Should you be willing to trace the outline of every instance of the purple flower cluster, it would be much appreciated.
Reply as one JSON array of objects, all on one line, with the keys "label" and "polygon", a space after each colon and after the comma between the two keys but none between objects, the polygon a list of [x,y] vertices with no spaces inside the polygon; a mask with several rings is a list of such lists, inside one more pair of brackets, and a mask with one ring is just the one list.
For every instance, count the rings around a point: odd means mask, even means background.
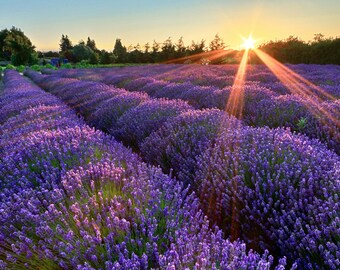
[{"label": "purple flower cluster", "polygon": [[[245,244],[238,241],[232,242],[224,239],[221,230],[211,229],[207,219],[199,208],[199,202],[194,193],[189,193],[187,188],[161,172],[159,168],[151,167],[140,161],[139,157],[103,133],[90,128],[61,103],[59,112],[57,108],[59,101],[55,98],[54,108],[43,104],[36,106],[33,99],[33,106],[15,117],[5,115],[8,119],[1,128],[1,140],[7,141],[11,146],[5,146],[0,158],[0,267],[6,269],[146,269],[154,268],[165,269],[269,269],[273,264],[273,257],[266,252],[261,256],[255,252],[246,250]],[[5,77],[5,88],[1,98],[10,102],[11,89],[16,93],[25,92],[25,86],[31,84],[16,72],[6,72]],[[8,130],[14,134],[16,128],[22,128],[21,123],[29,130],[24,139],[12,141],[12,138],[6,136]],[[36,97],[44,100],[51,95],[36,87]],[[286,261],[282,258],[275,269],[284,269]],[[28,126],[37,127],[40,120],[41,124],[35,132]],[[39,119],[32,117],[35,112]],[[42,124],[45,119],[49,124]],[[26,115],[27,122],[22,121]]]},{"label": "purple flower cluster", "polygon": [[[339,133],[339,126],[333,119],[339,118],[340,113],[339,110],[328,111],[329,106],[320,105],[327,113],[319,113],[319,109],[299,95],[292,95],[288,89],[282,84],[278,83],[278,79],[267,69],[253,67],[248,75],[249,82],[246,83],[241,96],[242,100],[239,101],[243,108],[242,116],[247,124],[255,126],[284,127],[289,127],[293,130],[305,134],[311,138],[317,138],[326,143],[330,149],[332,149],[339,153],[339,146],[340,142],[337,138]],[[136,68],[133,74],[130,75],[123,71],[123,75],[115,75],[125,79],[117,81],[117,85],[124,87],[131,91],[139,91],[148,93],[150,96],[159,98],[180,99],[187,101],[192,106],[199,109],[206,108],[218,108],[225,111],[232,88],[230,86],[223,89],[212,87],[204,87],[193,84],[192,74],[183,73],[188,75],[188,80],[184,83],[168,83],[148,77],[144,77],[136,78]],[[324,88],[335,97],[340,94],[338,85]],[[76,75],[81,78],[87,78],[87,74],[81,71]],[[281,97],[277,94],[290,94]],[[150,74],[146,72],[141,75]],[[323,95],[320,93],[313,93],[319,95]],[[311,89],[312,93],[316,89]],[[330,118],[328,114],[333,114]],[[110,74],[105,76],[109,78]]]},{"label": "purple flower cluster", "polygon": [[291,261],[298,260],[301,268],[314,269],[338,269],[340,265],[339,256],[340,244],[339,240],[340,226],[339,220],[340,202],[339,198],[340,190],[340,160],[338,156],[327,149],[317,141],[310,141],[306,137],[295,135],[286,130],[277,129],[242,127],[238,129],[224,129],[213,146],[207,149],[197,162],[198,166],[195,178],[202,206],[211,220],[216,222],[222,229],[234,239],[240,238],[245,240],[250,247],[259,250],[268,248],[272,253],[278,256],[285,255]]},{"label": "purple flower cluster", "polygon": [[141,152],[145,160],[153,164],[160,165],[163,170],[168,173],[171,171],[182,181],[196,188],[196,184],[193,180],[193,176],[196,170],[198,156],[212,143],[220,131],[226,126],[232,126],[236,127],[241,125],[239,121],[232,117],[228,117],[226,113],[216,109],[210,109],[201,111],[197,110],[193,110],[183,113],[167,122],[166,124],[146,138],[141,145]]},{"label": "purple flower cluster", "polygon": [[338,155],[340,152],[340,106],[338,101],[327,101],[320,103],[318,103],[313,100],[304,99],[300,96],[292,95],[284,95],[261,100],[257,103],[261,110],[255,107],[251,107],[251,113],[246,115],[244,121],[248,124],[253,126],[284,127],[290,128],[293,131],[305,134],[309,137],[318,139],[326,144],[329,148],[334,150]]},{"label": "purple flower cluster", "polygon": [[[118,105],[110,107],[110,99],[94,104],[94,110],[86,119],[91,120],[93,126],[106,129],[131,147],[139,149],[142,157],[148,162],[161,167],[165,173],[172,173],[185,184],[197,192],[201,206],[210,219],[210,224],[220,226],[226,235],[233,240],[241,239],[247,242],[247,247],[263,252],[266,248],[277,257],[286,256],[291,266],[296,260],[300,269],[339,269],[339,223],[339,193],[340,165],[339,157],[336,153],[326,149],[319,141],[295,134],[286,129],[253,128],[242,125],[240,121],[217,109],[187,111],[188,104],[171,116],[173,106],[166,107],[170,100],[151,99],[146,96],[144,100],[132,106],[114,118],[109,115],[119,109]],[[253,125],[263,125],[273,127],[284,126],[327,143],[328,147],[337,150],[339,146],[339,128],[334,122],[339,116],[339,101],[327,101],[320,103],[297,96],[291,95],[280,96],[266,88],[260,83],[246,83],[242,96],[244,122]],[[190,100],[191,105],[196,99],[207,104],[214,102],[224,109],[231,92],[231,87],[220,89],[209,87],[195,86],[191,83],[169,83],[165,85],[157,76],[157,71],[145,77],[138,75],[139,70],[135,67],[129,76],[128,71],[115,70],[117,76],[124,76],[117,85],[129,84],[130,90],[138,91],[139,86],[151,95],[160,97],[167,92],[170,99],[180,94]],[[60,90],[55,93],[68,103],[67,92],[72,93],[73,84],[61,84]],[[131,94],[141,94],[134,92],[112,97],[118,104]],[[174,76],[176,69],[159,67],[165,72],[164,76]],[[202,268],[212,268],[216,267],[202,262]],[[194,92],[186,87],[192,87],[197,90],[197,99]],[[100,124],[101,119],[110,119],[105,124]],[[110,78],[110,71],[106,71],[104,77]],[[78,71],[78,78],[82,78],[82,71]],[[134,84],[137,76],[142,77]],[[161,88],[153,87],[154,82]],[[84,76],[89,76],[90,72],[86,72]],[[184,265],[175,265],[176,269]],[[73,105],[77,104],[76,96]],[[215,96],[213,99],[204,97]]]},{"label": "purple flower cluster", "polygon": [[115,126],[118,119],[126,111],[136,106],[143,101],[148,99],[147,94],[137,93],[131,93],[125,90],[106,85],[102,83],[96,82],[82,81],[75,79],[71,79],[55,76],[45,76],[37,74],[36,72],[29,71],[25,73],[28,76],[42,87],[62,99],[62,100],[81,114],[93,125],[104,130],[108,130],[114,126]]},{"label": "purple flower cluster", "polygon": [[41,105],[52,106],[56,105],[60,105],[60,101],[51,95],[45,95],[42,97],[39,96],[40,91],[38,87],[26,80],[20,82],[20,77],[18,74],[16,77],[16,72],[12,70],[5,70],[4,83],[6,86],[0,99],[0,124],[4,124],[5,121],[11,117],[20,114],[20,112],[29,108]]},{"label": "purple flower cluster", "polygon": [[124,142],[127,145],[135,149],[139,149],[139,146],[152,132],[157,130],[173,118],[179,115],[183,112],[191,110],[193,108],[183,101],[179,100],[155,99],[151,99],[140,104],[136,107],[128,111],[121,117],[119,119],[117,123],[118,129],[114,128],[110,130],[110,134]]},{"label": "purple flower cluster", "polygon": [[149,99],[148,95],[141,93],[132,93],[127,92],[115,96],[102,102],[93,113],[90,118],[90,123],[95,126],[105,131],[116,131],[118,128],[118,119],[127,112],[132,109],[136,107],[144,101]]}]

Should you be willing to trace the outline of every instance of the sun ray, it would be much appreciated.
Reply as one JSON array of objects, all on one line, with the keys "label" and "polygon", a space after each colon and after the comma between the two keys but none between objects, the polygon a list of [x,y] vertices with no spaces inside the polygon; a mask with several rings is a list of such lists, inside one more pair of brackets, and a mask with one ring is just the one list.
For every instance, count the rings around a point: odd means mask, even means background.
[{"label": "sun ray", "polygon": [[213,61],[226,56],[227,55],[232,53],[234,51],[230,50],[229,51],[223,50],[213,50],[215,51],[204,52],[192,55],[174,59],[172,59],[168,60],[162,63],[167,64],[176,64],[183,63],[186,61],[191,61],[191,63],[199,63],[199,61],[203,58],[204,58],[210,61]]},{"label": "sun ray", "polygon": [[[296,94],[304,96],[310,103],[313,107],[308,108],[312,113],[318,117],[321,115],[327,118],[333,122],[337,127],[340,127],[340,117],[335,117],[322,106],[322,100],[319,95],[323,95],[334,101],[334,98],[319,87],[310,82],[296,73],[273,58],[264,52],[256,48],[255,52],[262,61],[274,74],[287,88],[292,94]],[[313,92],[312,90],[317,91],[318,95]]]},{"label": "sun ray", "polygon": [[225,108],[226,111],[231,114],[238,118],[241,118],[243,109],[244,85],[246,72],[248,56],[249,54],[249,50],[245,50],[244,52],[237,72],[235,78],[232,88],[231,93]]}]

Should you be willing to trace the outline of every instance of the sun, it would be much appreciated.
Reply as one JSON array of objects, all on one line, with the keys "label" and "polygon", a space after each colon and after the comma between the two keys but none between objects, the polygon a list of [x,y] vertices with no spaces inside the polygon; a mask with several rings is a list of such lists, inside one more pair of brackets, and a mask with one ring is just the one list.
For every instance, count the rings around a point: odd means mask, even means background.
[{"label": "sun", "polygon": [[254,49],[256,41],[256,40],[253,39],[251,35],[249,35],[248,38],[242,37],[243,42],[244,41],[242,45],[241,44],[242,48],[243,48],[247,50]]}]

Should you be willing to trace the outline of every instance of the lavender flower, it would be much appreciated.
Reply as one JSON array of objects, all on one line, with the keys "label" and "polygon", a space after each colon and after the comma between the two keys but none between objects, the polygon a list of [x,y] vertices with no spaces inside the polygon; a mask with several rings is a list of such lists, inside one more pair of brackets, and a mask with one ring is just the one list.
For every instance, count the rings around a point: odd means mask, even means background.
[{"label": "lavender flower", "polygon": [[[334,269],[338,267],[336,258],[340,243],[336,240],[339,229],[337,212],[339,208],[339,171],[340,161],[339,156],[328,150],[317,141],[310,141],[305,137],[295,135],[286,130],[280,129],[275,130],[245,127],[238,129],[224,129],[214,145],[207,150],[198,160],[195,181],[199,186],[198,190],[203,208],[210,218],[223,228],[225,232],[235,239],[240,238],[245,240],[250,246],[259,250],[269,249],[274,254],[287,257],[291,262],[299,260],[300,267],[310,264],[314,267],[322,266]],[[322,254],[317,250],[322,247]]]},{"label": "lavender flower", "polygon": [[119,139],[131,147],[138,149],[140,143],[154,131],[155,131],[164,125],[168,121],[185,111],[192,109],[186,102],[179,100],[154,99],[147,101],[128,111],[119,118],[117,123],[118,129],[114,129],[110,132],[114,137]]}]

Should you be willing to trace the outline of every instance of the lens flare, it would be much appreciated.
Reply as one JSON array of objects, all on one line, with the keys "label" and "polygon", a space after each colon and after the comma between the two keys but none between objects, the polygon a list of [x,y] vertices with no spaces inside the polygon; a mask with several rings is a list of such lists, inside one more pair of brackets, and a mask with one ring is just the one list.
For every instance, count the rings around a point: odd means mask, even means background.
[{"label": "lens flare", "polygon": [[203,59],[205,59],[209,61],[214,61],[222,58],[234,52],[232,50],[226,51],[228,50],[212,50],[214,51],[204,52],[192,55],[179,58],[171,59],[161,63],[166,64],[177,64],[182,63],[188,61],[190,61],[190,63],[201,63],[199,62]]},{"label": "lens flare", "polygon": [[340,121],[338,117],[334,117],[323,105],[322,107],[322,97],[334,100],[334,97],[327,93],[321,88],[315,85],[301,76],[279,62],[264,52],[256,48],[255,53],[261,60],[273,73],[287,88],[292,94],[296,94],[304,96],[304,98],[308,99],[312,107],[307,108],[312,113],[317,116],[322,116],[327,118],[333,122],[335,126],[340,127]]},{"label": "lens flare", "polygon": [[226,106],[225,110],[230,114],[240,119],[242,116],[243,107],[244,87],[245,77],[246,73],[249,50],[245,50],[243,54],[242,59],[239,66],[232,88],[231,93]]},{"label": "lens flare", "polygon": [[242,37],[241,37],[244,42],[242,42],[244,43],[240,46],[246,50],[254,49],[256,41],[256,40],[253,39],[251,35],[249,35],[248,38]]}]

